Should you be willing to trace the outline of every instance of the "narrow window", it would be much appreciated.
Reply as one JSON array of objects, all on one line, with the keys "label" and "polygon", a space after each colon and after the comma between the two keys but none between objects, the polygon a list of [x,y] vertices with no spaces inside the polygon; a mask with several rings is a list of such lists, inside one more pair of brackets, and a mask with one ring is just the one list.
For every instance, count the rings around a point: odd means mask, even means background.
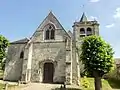
[{"label": "narrow window", "polygon": [[49,30],[47,28],[46,33],[46,40],[50,39],[49,38]]},{"label": "narrow window", "polygon": [[20,54],[20,59],[23,59],[24,58],[24,54],[23,50]]},{"label": "narrow window", "polygon": [[54,39],[55,35],[55,32],[52,28],[51,33],[51,39]]}]

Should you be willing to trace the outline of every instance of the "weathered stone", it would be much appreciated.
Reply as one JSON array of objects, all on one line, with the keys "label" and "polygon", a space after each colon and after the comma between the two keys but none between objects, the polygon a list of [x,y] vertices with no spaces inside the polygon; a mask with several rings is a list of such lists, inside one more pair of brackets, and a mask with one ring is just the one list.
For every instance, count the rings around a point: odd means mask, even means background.
[{"label": "weathered stone", "polygon": [[[91,21],[81,22],[75,22],[73,26],[73,34],[69,31],[68,33],[65,31],[63,27],[52,13],[51,11],[49,14],[40,25],[30,39],[24,39],[16,41],[11,43],[11,45],[8,49],[8,54],[6,60],[5,70],[4,75],[4,80],[17,81],[21,80],[21,81],[25,83],[32,82],[46,82],[59,83],[74,84],[79,85],[80,83],[80,77],[79,60],[77,50],[76,48],[79,46],[82,39],[83,38],[79,39],[80,35],[80,28],[84,28],[86,33],[86,30],[88,27],[91,28],[92,32],[92,34],[98,35],[99,34],[98,25],[95,21],[89,22]],[[54,33],[48,33],[48,37],[46,37],[48,27],[50,27],[49,30],[49,32],[53,32],[50,30],[52,28],[54,29]],[[54,39],[50,39],[51,35],[54,34]],[[50,38],[49,39],[45,39],[48,38]],[[93,24],[94,22],[94,26]]]}]

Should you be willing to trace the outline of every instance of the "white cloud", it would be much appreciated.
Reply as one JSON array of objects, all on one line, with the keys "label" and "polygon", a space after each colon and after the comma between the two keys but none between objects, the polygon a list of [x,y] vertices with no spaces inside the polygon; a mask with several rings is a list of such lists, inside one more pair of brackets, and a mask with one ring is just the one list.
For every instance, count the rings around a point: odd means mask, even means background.
[{"label": "white cloud", "polygon": [[95,2],[99,2],[101,0],[89,0],[89,1],[94,3]]},{"label": "white cloud", "polygon": [[116,8],[115,14],[112,16],[116,19],[120,18],[120,7]]},{"label": "white cloud", "polygon": [[113,23],[105,26],[107,27],[105,28],[111,28],[115,26],[115,24]]},{"label": "white cloud", "polygon": [[91,16],[87,19],[94,21],[92,20],[97,20],[98,22],[98,18],[93,16]]}]

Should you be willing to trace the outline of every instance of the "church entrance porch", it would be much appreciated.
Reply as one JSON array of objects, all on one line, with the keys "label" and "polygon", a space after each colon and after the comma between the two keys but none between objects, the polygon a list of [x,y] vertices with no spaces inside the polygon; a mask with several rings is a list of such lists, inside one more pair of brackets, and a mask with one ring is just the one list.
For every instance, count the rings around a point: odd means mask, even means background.
[{"label": "church entrance porch", "polygon": [[54,64],[52,63],[45,63],[44,65],[43,78],[43,82],[46,83],[53,83],[53,79],[54,71]]}]

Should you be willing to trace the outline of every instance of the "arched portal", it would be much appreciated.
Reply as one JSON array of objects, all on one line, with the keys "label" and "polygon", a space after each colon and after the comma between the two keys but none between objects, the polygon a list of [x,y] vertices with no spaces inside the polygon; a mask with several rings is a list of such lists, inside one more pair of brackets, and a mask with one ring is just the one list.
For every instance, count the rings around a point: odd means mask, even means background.
[{"label": "arched portal", "polygon": [[46,83],[53,83],[53,79],[54,71],[54,64],[52,63],[45,63],[44,65],[43,78],[43,82]]}]

